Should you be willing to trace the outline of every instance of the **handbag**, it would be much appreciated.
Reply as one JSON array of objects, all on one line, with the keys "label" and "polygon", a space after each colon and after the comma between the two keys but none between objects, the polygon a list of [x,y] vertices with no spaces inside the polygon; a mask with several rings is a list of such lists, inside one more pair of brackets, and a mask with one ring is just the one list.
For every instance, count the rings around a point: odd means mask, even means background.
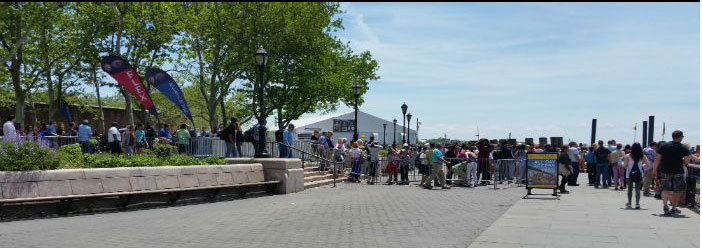
[{"label": "handbag", "polygon": [[562,163],[559,163],[559,173],[564,176],[567,177],[572,173],[572,170],[571,165],[567,165]]}]

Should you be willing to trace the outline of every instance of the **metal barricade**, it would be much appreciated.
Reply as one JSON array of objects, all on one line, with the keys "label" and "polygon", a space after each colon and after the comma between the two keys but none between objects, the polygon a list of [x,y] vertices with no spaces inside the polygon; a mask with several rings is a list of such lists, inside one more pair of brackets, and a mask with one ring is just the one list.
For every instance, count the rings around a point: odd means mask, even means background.
[{"label": "metal barricade", "polygon": [[699,210],[700,204],[699,190],[700,184],[699,185],[700,168],[700,164],[689,164],[687,167],[687,178],[686,176],[687,183],[687,187],[685,200],[686,204],[689,208],[693,208]]},{"label": "metal barricade", "polygon": [[507,181],[507,187],[509,187],[509,184],[514,181],[514,177],[515,173],[513,173],[517,170],[516,165],[516,159],[499,159],[495,161],[495,166],[493,174],[494,184],[494,189],[498,189],[498,184],[502,184]]}]

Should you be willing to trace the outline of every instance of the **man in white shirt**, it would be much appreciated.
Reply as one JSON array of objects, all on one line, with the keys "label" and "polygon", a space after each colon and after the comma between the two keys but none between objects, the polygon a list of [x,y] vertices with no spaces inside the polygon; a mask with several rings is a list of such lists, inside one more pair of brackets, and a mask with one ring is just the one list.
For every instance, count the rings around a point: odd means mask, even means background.
[{"label": "man in white shirt", "polygon": [[117,122],[113,122],[111,126],[108,130],[107,137],[108,141],[111,151],[111,153],[116,154],[121,154],[121,146],[120,142],[121,140],[121,136],[119,131],[117,127]]},{"label": "man in white shirt", "polygon": [[17,135],[16,130],[14,125],[15,119],[14,115],[9,115],[6,120],[6,121],[3,125],[3,141],[6,142],[13,141],[17,139]]},{"label": "man in white shirt", "polygon": [[580,152],[577,146],[577,143],[573,142],[569,142],[569,149],[568,147],[567,153],[570,159],[572,168],[573,168],[573,172],[568,178],[568,185],[571,186],[579,186],[579,184],[577,184],[577,180],[579,173],[580,169],[579,168],[579,163],[581,159],[581,157],[579,153]]}]

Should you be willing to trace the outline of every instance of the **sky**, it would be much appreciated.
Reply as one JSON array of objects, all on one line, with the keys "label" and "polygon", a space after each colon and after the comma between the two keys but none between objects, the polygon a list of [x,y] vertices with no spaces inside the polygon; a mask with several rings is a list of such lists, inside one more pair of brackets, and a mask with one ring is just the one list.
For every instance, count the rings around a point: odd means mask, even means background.
[{"label": "sky", "polygon": [[[384,119],[402,118],[400,107],[404,101],[409,107],[409,112],[421,122],[420,139],[444,137],[466,140],[474,139],[478,129],[481,137],[496,139],[511,137],[521,141],[525,138],[564,137],[564,141],[589,142],[591,119],[598,118],[597,139],[614,139],[624,143],[641,142],[642,122],[655,115],[655,140],[661,140],[663,121],[666,126],[665,141],[676,128],[685,131],[685,143],[700,144],[700,3],[341,3],[344,29],[335,33],[339,38],[349,42],[355,52],[370,51],[379,64],[379,80],[372,81],[361,110]],[[352,109],[341,105],[337,113],[346,112]],[[303,115],[300,119],[322,115],[315,113]],[[638,130],[635,135],[633,128],[636,122]]]},{"label": "sky", "polygon": [[[700,3],[342,3],[345,14],[341,15],[345,28],[336,35],[349,42],[355,51],[370,51],[379,64],[379,80],[371,82],[361,110],[385,119],[401,118],[400,105],[406,101],[410,113],[421,122],[420,138],[448,137],[462,140],[474,139],[478,128],[482,137],[498,139],[510,135],[517,139],[559,136],[566,140],[589,143],[592,118],[598,119],[597,139],[614,139],[624,143],[641,142],[642,123],[650,115],[655,116],[654,140],[662,140],[663,122],[666,126],[666,141],[674,129],[685,131],[685,143],[700,144]],[[338,112],[351,110],[343,106]],[[638,130],[634,139],[635,122]]]}]

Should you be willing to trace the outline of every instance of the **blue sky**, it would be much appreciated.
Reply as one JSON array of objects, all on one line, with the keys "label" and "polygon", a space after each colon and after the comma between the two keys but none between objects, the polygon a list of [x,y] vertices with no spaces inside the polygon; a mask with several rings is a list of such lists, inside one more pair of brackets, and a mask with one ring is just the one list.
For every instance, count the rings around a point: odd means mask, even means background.
[{"label": "blue sky", "polygon": [[[401,118],[400,105],[406,101],[411,113],[422,122],[420,129],[420,138],[431,138],[446,135],[453,138],[472,139],[478,126],[482,137],[504,138],[511,132],[513,138],[563,136],[565,140],[589,142],[591,118],[598,118],[598,139],[614,139],[630,143],[634,138],[633,123],[638,123],[637,141],[641,140],[641,123],[651,115],[656,116],[655,139],[661,140],[662,124],[666,123],[666,141],[674,128],[686,132],[686,142],[699,145],[700,129],[700,28],[699,3],[343,3],[345,29],[337,34],[357,51],[369,50],[380,64],[380,80],[372,82],[362,110],[386,119]],[[350,110],[343,106],[338,112]]]},{"label": "blue sky", "polygon": [[[637,141],[641,140],[641,122],[656,115],[655,140],[661,140],[662,124],[666,123],[666,141],[674,129],[684,130],[687,143],[700,144],[700,3],[342,3],[344,30],[337,33],[340,38],[349,42],[356,52],[369,50],[380,64],[379,80],[372,82],[361,110],[385,119],[401,118],[400,105],[406,101],[412,114],[421,121],[420,138],[435,138],[447,134],[450,138],[473,139],[478,127],[482,137],[505,138],[511,132],[513,138],[562,136],[567,141],[589,142],[591,118],[598,118],[598,139],[611,139],[631,143],[634,139],[633,123],[638,123]],[[336,112],[345,112],[351,109],[343,106]],[[305,115],[301,118],[320,115],[316,113]]]}]

